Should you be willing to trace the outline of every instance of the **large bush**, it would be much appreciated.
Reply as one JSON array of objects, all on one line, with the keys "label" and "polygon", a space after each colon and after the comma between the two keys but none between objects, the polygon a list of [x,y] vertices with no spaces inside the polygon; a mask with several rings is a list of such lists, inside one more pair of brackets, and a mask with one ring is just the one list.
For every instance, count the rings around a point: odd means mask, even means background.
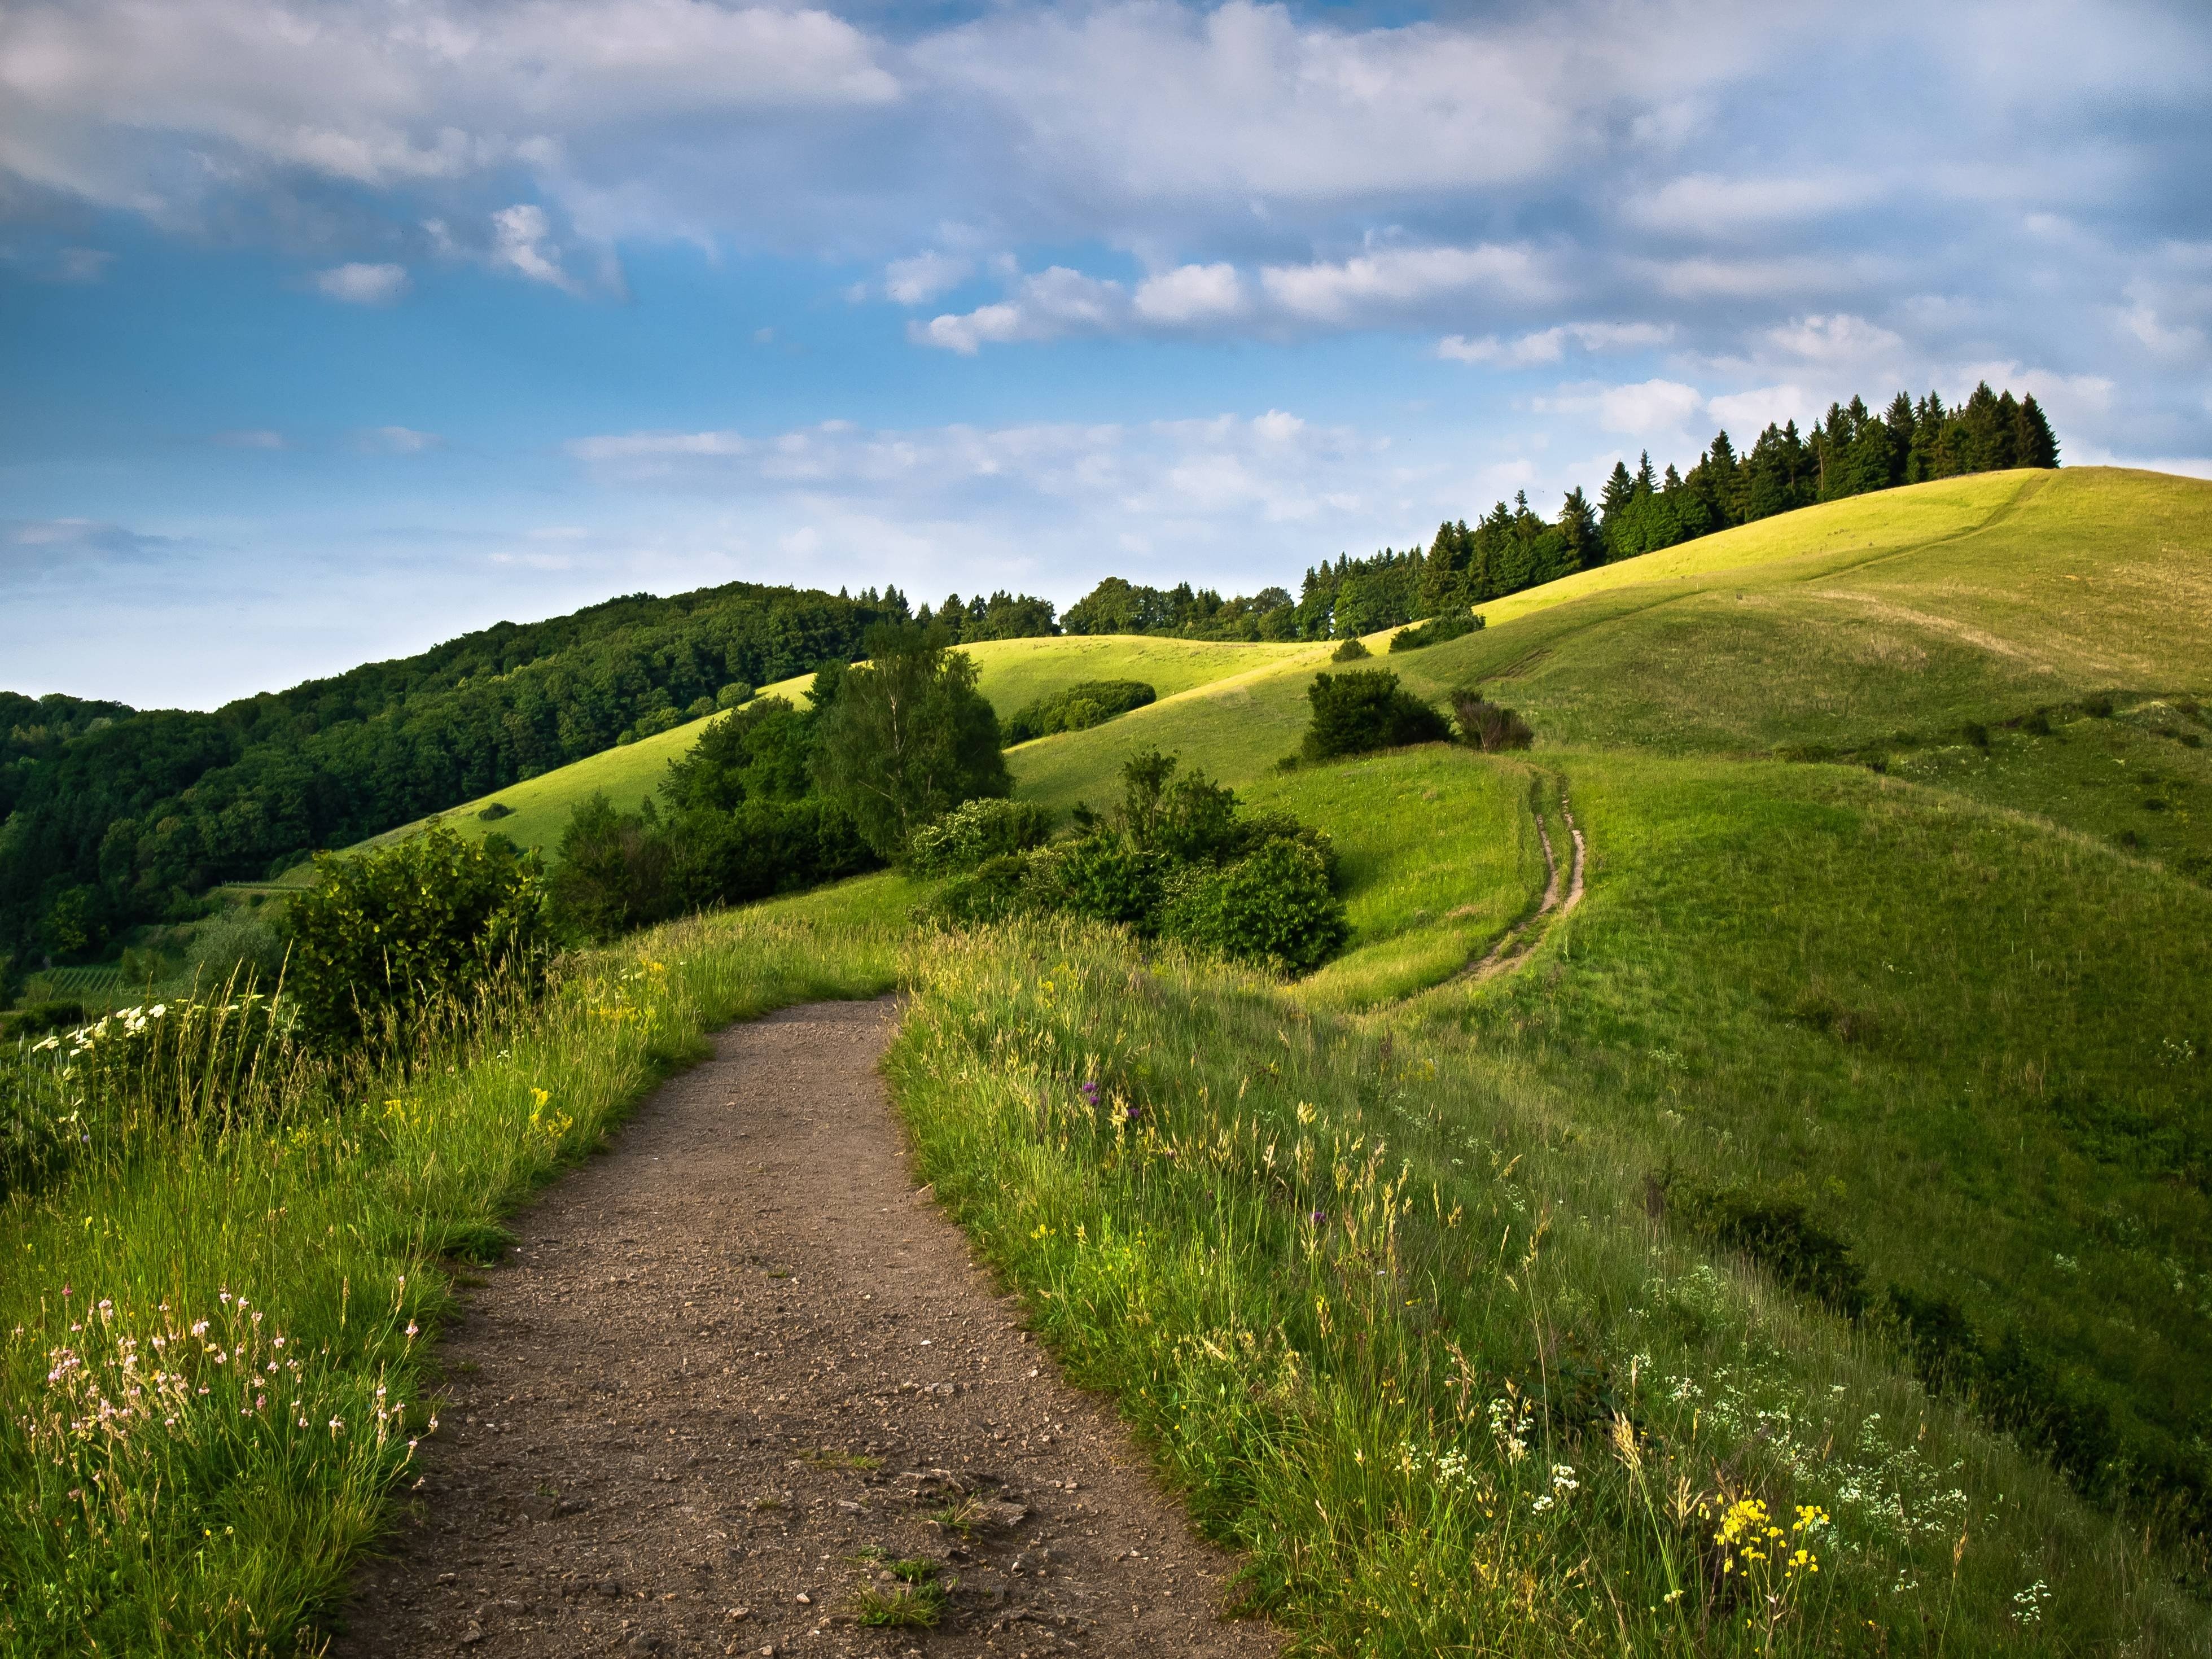
[{"label": "large bush", "polygon": [[1305,761],[1322,761],[1339,756],[1449,739],[1451,732],[1437,710],[1403,690],[1395,673],[1381,668],[1316,674],[1308,693],[1313,714],[1300,750]]},{"label": "large bush", "polygon": [[1129,680],[1081,682],[1035,700],[1011,717],[1006,727],[1006,741],[1014,744],[1058,732],[1084,730],[1156,701],[1156,690],[1148,683]]},{"label": "large bush", "polygon": [[577,806],[565,831],[549,890],[559,931],[574,939],[602,940],[689,912],[793,891],[877,867],[880,862],[840,808],[814,795],[790,800],[765,796],[741,799],[726,810],[701,805],[665,817],[647,799],[637,813],[619,813],[603,794]]},{"label": "large bush", "polygon": [[1450,700],[1462,741],[1485,751],[1525,750],[1532,746],[1534,732],[1516,712],[1484,699],[1477,690],[1462,689],[1452,692]]},{"label": "large bush", "polygon": [[473,843],[435,825],[426,833],[366,854],[318,857],[314,886],[290,902],[281,927],[290,953],[284,992],[296,1007],[300,1035],[314,1047],[331,1049],[404,1034],[427,1016],[448,1017],[502,978],[532,981],[540,975],[552,949],[541,861],[497,835]]},{"label": "large bush", "polygon": [[1292,972],[1310,971],[1341,947],[1349,932],[1344,907],[1333,890],[1329,863],[1317,848],[1299,839],[1267,840],[1248,856],[1228,866],[1205,869],[1169,901],[1161,931],[1231,958],[1255,962]]},{"label": "large bush", "polygon": [[993,858],[1024,852],[1042,844],[1051,833],[1052,813],[1039,804],[984,797],[965,803],[914,832],[907,850],[907,865],[919,875],[945,875],[972,871]]},{"label": "large bush", "polygon": [[1060,913],[1128,927],[1142,937],[1167,936],[1221,955],[1290,971],[1307,971],[1340,947],[1349,933],[1343,906],[1335,895],[1336,860],[1326,836],[1284,816],[1245,814],[1231,792],[1196,771],[1182,773],[1176,758],[1147,749],[1124,763],[1124,803],[1111,822],[1086,817],[1075,836],[1024,854],[1005,853],[984,859],[943,888],[931,905],[939,920],[961,926],[1000,921],[1023,912]]},{"label": "large bush", "polygon": [[1485,627],[1483,617],[1464,611],[1453,611],[1401,629],[1392,635],[1389,648],[1393,653],[1419,649],[1462,637]]}]

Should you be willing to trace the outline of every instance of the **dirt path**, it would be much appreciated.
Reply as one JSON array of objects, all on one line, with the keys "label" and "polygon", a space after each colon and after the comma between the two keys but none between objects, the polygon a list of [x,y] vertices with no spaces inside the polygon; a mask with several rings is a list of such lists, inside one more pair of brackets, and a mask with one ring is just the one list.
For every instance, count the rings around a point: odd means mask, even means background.
[{"label": "dirt path", "polygon": [[[411,1522],[365,1578],[337,1655],[789,1654],[793,1655],[1273,1655],[1279,1641],[1265,1626],[1218,1620],[1231,1559],[1195,1540],[1109,1409],[1061,1382],[970,1257],[959,1231],[915,1194],[876,1067],[896,1021],[887,1002],[802,1007],[722,1034],[715,1059],[664,1086],[604,1156],[562,1182],[523,1220],[511,1263],[491,1271],[441,1347],[452,1382]],[[863,1628],[852,1618],[860,1595],[896,1593],[890,1561],[933,1562],[951,1594],[935,1629]]]},{"label": "dirt path", "polygon": [[1534,811],[1535,825],[1548,869],[1547,883],[1536,910],[1528,920],[1509,929],[1483,957],[1464,970],[1463,976],[1480,983],[1522,966],[1540,941],[1553,917],[1571,911],[1580,903],[1585,890],[1586,842],[1583,830],[1574,819],[1562,779],[1559,809],[1571,844],[1571,867],[1564,875],[1541,810]]}]

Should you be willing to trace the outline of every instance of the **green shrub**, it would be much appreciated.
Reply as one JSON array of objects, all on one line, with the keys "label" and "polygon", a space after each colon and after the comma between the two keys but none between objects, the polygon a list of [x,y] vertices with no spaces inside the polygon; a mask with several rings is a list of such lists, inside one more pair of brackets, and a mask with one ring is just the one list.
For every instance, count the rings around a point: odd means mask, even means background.
[{"label": "green shrub", "polygon": [[1534,732],[1515,711],[1486,701],[1474,689],[1461,689],[1449,695],[1462,742],[1486,752],[1528,749],[1533,742]]},{"label": "green shrub", "polygon": [[1052,831],[1052,811],[1032,801],[1001,800],[988,796],[960,805],[914,832],[906,844],[907,866],[920,876],[949,876],[975,868],[985,860],[1042,846]]},{"label": "green shrub", "polygon": [[1449,738],[1450,733],[1441,714],[1402,688],[1396,675],[1384,669],[1316,673],[1308,694],[1313,714],[1301,748],[1304,759],[1311,761]]},{"label": "green shrub", "polygon": [[1171,861],[1164,854],[1144,848],[1113,830],[1104,830],[1048,850],[1040,856],[1027,888],[1040,908],[1056,909],[1096,921],[1127,924],[1143,934],[1156,932]]},{"label": "green shrub", "polygon": [[12,1011],[0,1011],[0,1041],[28,1040],[84,1024],[88,1017],[84,1003],[76,1000],[54,1000],[34,1003]]},{"label": "green shrub", "polygon": [[1016,854],[988,858],[975,868],[950,880],[925,908],[925,915],[955,927],[987,925],[1006,921],[1029,908],[1027,901],[1033,874],[1030,862]]},{"label": "green shrub", "polygon": [[1338,663],[1354,661],[1370,658],[1372,653],[1358,636],[1352,635],[1342,640],[1332,653],[1330,660]]},{"label": "green shrub", "polygon": [[249,973],[264,983],[274,984],[285,968],[286,944],[275,921],[264,909],[240,907],[228,910],[202,925],[191,941],[185,959],[185,973],[203,992],[213,993],[240,972]]},{"label": "green shrub", "polygon": [[[1336,858],[1328,837],[1283,814],[1243,814],[1233,792],[1196,771],[1180,775],[1177,758],[1147,748],[1124,763],[1124,804],[1113,823],[1081,811],[1075,837],[1024,853],[1012,848],[962,866],[930,845],[929,867],[972,868],[947,884],[925,908],[933,918],[957,926],[998,922],[1022,914],[1059,913],[1128,927],[1143,938],[1165,934],[1218,955],[1293,972],[1308,970],[1340,948],[1349,933],[1345,909],[1335,896]],[[975,804],[975,821],[1018,824],[1020,809],[1006,803]],[[973,849],[983,837],[947,836]]]},{"label": "green shrub", "polygon": [[726,811],[708,804],[689,807],[665,818],[650,799],[635,814],[621,814],[599,793],[574,810],[548,886],[553,915],[562,935],[577,940],[605,940],[679,915],[786,893],[879,867],[880,862],[842,809],[818,797],[742,799]]},{"label": "green shrub", "polygon": [[1295,839],[1270,839],[1246,858],[1218,868],[1199,867],[1194,879],[1180,885],[1166,906],[1161,931],[1224,956],[1294,973],[1310,971],[1341,947],[1349,933],[1345,908],[1334,892],[1328,864],[1316,847]]},{"label": "green shrub", "polygon": [[640,814],[620,814],[603,792],[598,791],[574,808],[558,848],[556,866],[546,886],[550,906],[561,933],[575,940],[604,940],[674,914],[673,848],[659,832],[659,817],[648,799]]},{"label": "green shrub", "polygon": [[720,688],[714,698],[715,706],[723,709],[733,708],[751,701],[755,695],[755,688],[745,682],[733,682]]},{"label": "green shrub", "polygon": [[289,951],[285,999],[296,1007],[300,1034],[313,1047],[332,1050],[403,1033],[433,1014],[446,1018],[498,980],[538,981],[552,949],[541,861],[497,835],[473,843],[435,824],[428,831],[382,850],[345,857],[319,857],[314,886],[289,902],[281,931]]},{"label": "green shrub", "polygon": [[1156,690],[1149,684],[1131,680],[1081,682],[1039,698],[1011,716],[1004,734],[1008,744],[1025,742],[1053,733],[1084,730],[1156,701]]},{"label": "green shrub", "polygon": [[479,811],[477,816],[480,820],[494,822],[513,814],[514,810],[500,801],[493,801]]},{"label": "green shrub", "polygon": [[1464,611],[1456,611],[1433,617],[1395,633],[1388,647],[1392,653],[1410,651],[1455,639],[1480,629],[1486,625],[1481,616]]},{"label": "green shrub", "polygon": [[674,728],[684,717],[673,708],[665,707],[649,710],[637,717],[632,727],[636,738],[641,739]]}]

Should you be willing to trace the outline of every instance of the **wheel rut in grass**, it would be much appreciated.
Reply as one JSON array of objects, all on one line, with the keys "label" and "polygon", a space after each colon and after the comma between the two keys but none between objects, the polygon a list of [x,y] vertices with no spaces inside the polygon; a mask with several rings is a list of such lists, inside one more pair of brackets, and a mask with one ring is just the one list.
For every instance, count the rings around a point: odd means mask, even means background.
[{"label": "wheel rut in grass", "polygon": [[[1198,1540],[1107,1405],[1064,1382],[926,1193],[917,1195],[877,1068],[897,1018],[888,1001],[799,1007],[722,1033],[714,1059],[658,1090],[607,1153],[563,1180],[520,1221],[517,1247],[476,1286],[440,1348],[449,1376],[439,1433],[422,1446],[422,1480],[388,1555],[366,1571],[336,1655],[763,1654],[819,1656],[1273,1655],[1279,1639],[1267,1626],[1220,1618],[1234,1559]],[[935,1608],[935,1627],[864,1626],[861,1612]]]},{"label": "wheel rut in grass", "polygon": [[1547,870],[1546,886],[1534,913],[1507,931],[1485,956],[1465,969],[1462,976],[1480,983],[1518,968],[1526,962],[1557,917],[1574,909],[1584,896],[1587,846],[1584,833],[1573,817],[1564,779],[1559,780],[1559,806],[1569,847],[1570,862],[1564,872],[1541,805],[1531,807]]}]

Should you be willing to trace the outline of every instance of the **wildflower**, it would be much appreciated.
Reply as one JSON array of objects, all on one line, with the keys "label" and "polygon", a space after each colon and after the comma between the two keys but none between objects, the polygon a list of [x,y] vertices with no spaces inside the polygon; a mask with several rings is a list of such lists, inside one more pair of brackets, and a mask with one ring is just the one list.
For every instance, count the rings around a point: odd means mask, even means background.
[{"label": "wildflower", "polygon": [[1089,1105],[1095,1108],[1098,1103],[1100,1093],[1099,1085],[1094,1080],[1087,1080],[1079,1085],[1079,1091]]},{"label": "wildflower", "polygon": [[419,1328],[416,1322],[410,1320],[405,1329],[404,1334],[408,1340],[411,1340],[419,1334]]}]

